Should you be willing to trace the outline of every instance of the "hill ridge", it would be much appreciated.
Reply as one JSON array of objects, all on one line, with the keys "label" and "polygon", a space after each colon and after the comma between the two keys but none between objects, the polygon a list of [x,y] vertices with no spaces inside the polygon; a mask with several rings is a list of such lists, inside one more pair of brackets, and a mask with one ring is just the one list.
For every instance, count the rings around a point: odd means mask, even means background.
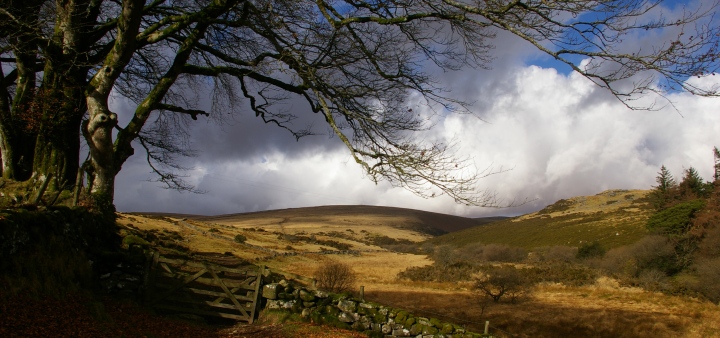
[{"label": "hill ridge", "polygon": [[[291,208],[209,216],[192,217],[198,221],[209,222],[217,222],[233,220],[237,221],[254,218],[261,216],[291,220],[336,217],[349,217],[354,215],[386,217],[389,223],[403,223],[390,220],[394,218],[403,218],[406,223],[412,227],[417,227],[420,231],[432,235],[438,235],[462,230],[483,224],[482,219],[478,219],[408,208],[384,206],[358,205],[325,205],[319,206]],[[407,229],[408,226],[397,225]]]},{"label": "hill ridge", "polygon": [[560,200],[536,212],[479,227],[471,228],[429,239],[428,242],[442,245],[463,246],[475,244],[503,244],[531,249],[538,247],[559,245],[572,246],[580,246],[584,243],[598,240],[606,249],[632,243],[648,233],[645,224],[651,213],[651,207],[647,197],[649,190],[634,190],[614,189],[604,191],[595,195],[579,196]]}]

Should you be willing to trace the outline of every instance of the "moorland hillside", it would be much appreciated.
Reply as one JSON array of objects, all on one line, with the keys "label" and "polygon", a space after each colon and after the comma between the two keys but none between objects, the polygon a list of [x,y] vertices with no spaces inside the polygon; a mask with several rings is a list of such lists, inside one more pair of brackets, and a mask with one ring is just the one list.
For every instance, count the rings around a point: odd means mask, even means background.
[{"label": "moorland hillside", "polygon": [[606,248],[612,248],[633,243],[649,233],[645,225],[653,211],[648,195],[649,190],[608,190],[592,196],[581,196],[560,200],[539,211],[514,218],[490,223],[486,225],[466,229],[427,240],[434,245],[448,245],[459,247],[477,244],[502,244],[530,249],[546,246],[554,246],[558,245],[579,247],[588,242],[597,241]]}]

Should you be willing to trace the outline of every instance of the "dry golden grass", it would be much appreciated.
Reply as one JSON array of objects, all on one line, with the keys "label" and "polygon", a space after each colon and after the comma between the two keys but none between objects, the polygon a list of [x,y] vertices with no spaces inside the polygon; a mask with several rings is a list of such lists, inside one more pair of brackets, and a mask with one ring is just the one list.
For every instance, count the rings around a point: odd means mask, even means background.
[{"label": "dry golden grass", "polygon": [[530,298],[517,304],[502,303],[489,305],[483,314],[477,298],[472,292],[443,290],[428,288],[416,290],[410,286],[395,290],[390,290],[366,288],[366,299],[410,310],[417,315],[436,317],[465,326],[472,331],[482,332],[486,319],[490,321],[493,333],[500,336],[528,337],[720,337],[720,308],[710,303],[691,299],[635,290],[600,286],[573,288],[551,285],[538,287]]},{"label": "dry golden grass", "polygon": [[629,212],[637,212],[643,210],[635,206],[633,202],[645,198],[651,192],[648,190],[608,190],[601,193],[590,196],[581,196],[570,198],[565,200],[565,204],[570,207],[565,210],[560,210],[548,212],[542,210],[538,212],[527,214],[511,220],[517,222],[540,217],[557,217],[570,214],[579,214],[577,213],[592,214],[597,212],[610,213],[622,209]]},{"label": "dry golden grass", "polygon": [[339,261],[350,265],[357,278],[357,286],[376,287],[386,288],[404,284],[397,280],[397,274],[409,267],[424,266],[433,262],[423,255],[402,254],[387,252],[364,252],[357,255],[324,255],[316,254],[297,256],[278,257],[261,263],[276,269],[308,277],[312,277],[319,266],[326,262],[333,261]]},{"label": "dry golden grass", "polygon": [[597,241],[607,249],[613,248],[634,243],[649,233],[645,223],[653,212],[646,197],[649,191],[643,190],[609,190],[593,196],[582,196],[559,201],[537,212],[521,216],[516,218],[467,229],[434,238],[430,242],[439,245],[448,245],[459,247],[481,243],[487,244],[491,243],[522,247],[529,250],[545,246],[581,246],[585,243]]},{"label": "dry golden grass", "polygon": [[[600,279],[596,285],[584,287],[568,287],[560,285],[539,285],[527,300],[518,304],[493,304],[486,309],[483,317],[476,296],[470,292],[471,284],[412,282],[395,278],[398,273],[412,266],[421,266],[433,263],[426,256],[394,253],[351,240],[363,238],[367,233],[420,241],[424,235],[413,230],[380,224],[378,218],[368,217],[364,222],[348,222],[336,215],[323,220],[294,220],[282,222],[286,234],[316,235],[320,239],[330,239],[351,244],[356,250],[378,250],[357,255],[329,255],[306,253],[300,255],[268,257],[268,252],[230,241],[237,233],[247,237],[247,244],[272,250],[276,252],[318,252],[321,246],[302,242],[292,242],[278,238],[280,219],[265,218],[254,222],[248,219],[238,222],[186,220],[195,230],[163,220],[133,215],[124,215],[118,220],[122,224],[130,223],[141,230],[177,231],[183,236],[185,245],[197,252],[231,252],[237,257],[263,264],[273,269],[284,271],[311,278],[318,266],[326,261],[339,261],[349,264],[358,276],[356,288],[364,285],[366,299],[409,310],[417,315],[437,317],[458,324],[466,325],[471,331],[482,332],[485,320],[489,320],[495,334],[506,332],[521,337],[720,337],[720,306],[686,297],[671,296],[629,288],[623,288],[611,279]],[[582,204],[589,210],[606,202],[590,196]],[[223,236],[225,240],[210,236],[210,229],[215,229],[213,234]],[[330,234],[334,231],[348,238],[338,238]],[[251,231],[250,228],[262,228],[267,231]]]}]

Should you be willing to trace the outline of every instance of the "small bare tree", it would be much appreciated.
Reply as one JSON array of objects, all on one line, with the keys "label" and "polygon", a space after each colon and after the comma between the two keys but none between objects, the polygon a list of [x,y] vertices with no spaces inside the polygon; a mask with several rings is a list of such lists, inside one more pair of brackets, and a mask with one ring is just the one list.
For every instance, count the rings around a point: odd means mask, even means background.
[{"label": "small bare tree", "polygon": [[316,272],[315,277],[317,281],[317,286],[321,289],[335,293],[339,293],[351,290],[355,283],[356,277],[351,267],[347,264],[339,262],[327,262],[320,266]]},{"label": "small bare tree", "polygon": [[476,280],[474,289],[480,294],[481,300],[481,304],[487,304],[487,300],[491,298],[494,303],[499,303],[502,297],[507,296],[510,298],[512,303],[517,302],[520,298],[528,293],[529,289],[529,280],[523,276],[521,272],[513,266],[502,266],[487,271],[485,276],[481,277]]}]

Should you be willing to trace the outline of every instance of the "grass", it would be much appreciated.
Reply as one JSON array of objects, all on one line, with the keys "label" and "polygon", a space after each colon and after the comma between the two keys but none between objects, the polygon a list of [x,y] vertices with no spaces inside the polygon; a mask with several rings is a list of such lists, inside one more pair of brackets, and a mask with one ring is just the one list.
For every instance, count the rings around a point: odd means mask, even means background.
[{"label": "grass", "polygon": [[[142,231],[177,231],[182,238],[181,242],[195,252],[230,252],[233,256],[306,277],[312,277],[318,266],[326,261],[335,260],[351,265],[358,278],[356,288],[364,285],[366,300],[406,309],[418,315],[433,317],[464,326],[473,331],[483,332],[485,320],[490,320],[493,333],[503,336],[504,332],[524,337],[588,336],[599,337],[651,337],[660,336],[705,337],[720,336],[720,308],[713,304],[687,297],[671,296],[630,288],[624,288],[612,279],[602,278],[594,285],[576,287],[557,284],[541,284],[526,301],[516,304],[502,303],[486,308],[483,315],[476,297],[470,291],[472,283],[413,282],[397,279],[397,274],[409,267],[430,265],[432,261],[427,256],[392,252],[368,243],[374,235],[420,242],[432,237],[414,225],[419,219],[404,212],[394,216],[390,214],[346,214],[329,208],[315,209],[314,214],[292,209],[277,213],[267,212],[211,218],[193,218],[186,220],[194,229],[175,224],[181,219],[174,217],[144,217],[140,215],[123,215],[118,222],[131,224]],[[430,244],[472,245],[479,242],[508,244],[530,248],[557,245],[579,246],[597,239],[606,249],[634,242],[646,234],[645,223],[650,214],[645,191],[617,191],[563,200],[539,212],[430,239]],[[295,337],[290,331],[299,332],[297,337],[318,335],[326,329],[298,321],[276,318],[267,322],[269,332]],[[362,250],[356,255],[328,255],[318,254],[322,245],[286,239],[313,236],[319,239],[348,243],[355,250]],[[232,239],[237,233],[246,236],[248,245],[235,244]],[[346,332],[337,332],[327,337],[349,337]],[[271,256],[272,252],[279,254],[294,252],[302,254]]]},{"label": "grass", "polygon": [[604,337],[667,337],[671,336],[694,337],[709,337],[718,335],[720,310],[712,304],[691,299],[647,292],[636,289],[619,288],[605,285],[598,285],[583,287],[568,287],[557,285],[538,286],[529,300],[516,304],[504,303],[490,305],[483,312],[475,295],[467,291],[454,291],[455,287],[448,282],[445,290],[431,289],[401,291],[397,290],[375,290],[366,288],[365,296],[369,300],[406,309],[418,315],[432,317],[462,325],[475,332],[482,332],[486,320],[490,321],[492,333],[500,336],[541,337],[581,336]]},{"label": "grass", "polygon": [[449,245],[461,247],[478,243],[488,244],[493,243],[522,247],[529,250],[539,247],[560,245],[578,247],[587,242],[597,241],[606,249],[617,247],[633,243],[648,234],[645,224],[651,213],[650,205],[645,198],[648,192],[643,190],[622,191],[614,190],[591,196],[562,200],[540,211],[513,219],[497,222],[444,235],[428,240],[428,242],[437,245]]}]

